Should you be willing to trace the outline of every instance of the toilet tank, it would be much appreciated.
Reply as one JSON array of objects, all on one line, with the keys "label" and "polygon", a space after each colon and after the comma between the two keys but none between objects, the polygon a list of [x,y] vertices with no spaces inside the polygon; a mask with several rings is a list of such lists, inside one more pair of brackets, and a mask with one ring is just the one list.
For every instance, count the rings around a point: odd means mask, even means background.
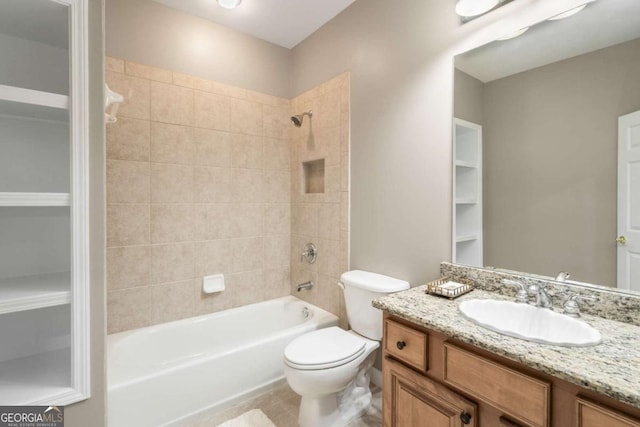
[{"label": "toilet tank", "polygon": [[365,337],[378,341],[382,339],[382,311],[370,305],[373,300],[387,294],[409,289],[410,286],[408,282],[379,274],[357,270],[342,273],[341,279],[344,289],[345,306],[349,323],[352,330]]}]

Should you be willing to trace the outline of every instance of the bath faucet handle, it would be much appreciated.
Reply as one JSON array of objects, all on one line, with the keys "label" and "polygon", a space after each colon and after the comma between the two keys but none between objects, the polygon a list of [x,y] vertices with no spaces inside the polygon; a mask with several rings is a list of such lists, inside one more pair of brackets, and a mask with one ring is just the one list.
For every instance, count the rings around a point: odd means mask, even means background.
[{"label": "bath faucet handle", "polygon": [[316,246],[312,243],[307,243],[304,247],[300,257],[300,261],[302,262],[306,260],[309,264],[314,264],[317,258],[317,250]]},{"label": "bath faucet handle", "polygon": [[563,314],[573,317],[580,317],[580,309],[579,305],[577,301],[579,300],[584,301],[588,301],[593,302],[598,301],[597,297],[593,295],[583,295],[571,292],[568,297],[563,306]]},{"label": "bath faucet handle", "polygon": [[529,295],[524,285],[520,282],[513,280],[507,279],[503,279],[501,283],[511,286],[515,286],[519,288],[516,295],[516,301],[520,303],[529,303]]}]

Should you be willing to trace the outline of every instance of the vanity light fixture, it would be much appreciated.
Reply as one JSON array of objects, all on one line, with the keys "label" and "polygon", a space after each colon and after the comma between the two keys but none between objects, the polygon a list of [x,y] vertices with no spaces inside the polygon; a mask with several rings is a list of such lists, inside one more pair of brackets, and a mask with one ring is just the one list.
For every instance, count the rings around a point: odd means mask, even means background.
[{"label": "vanity light fixture", "polygon": [[563,12],[548,19],[548,20],[552,21],[564,19],[574,15],[581,11],[586,7],[589,2],[582,5],[576,7],[567,11]]},{"label": "vanity light fixture", "polygon": [[222,7],[226,9],[233,9],[237,7],[241,4],[242,0],[217,0],[217,3]]},{"label": "vanity light fixture", "polygon": [[501,0],[458,0],[455,10],[458,15],[466,18],[481,15],[489,11],[499,4]]},{"label": "vanity light fixture", "polygon": [[530,27],[525,27],[512,33],[506,35],[502,37],[496,39],[496,40],[503,41],[509,40],[517,37],[525,33]]}]

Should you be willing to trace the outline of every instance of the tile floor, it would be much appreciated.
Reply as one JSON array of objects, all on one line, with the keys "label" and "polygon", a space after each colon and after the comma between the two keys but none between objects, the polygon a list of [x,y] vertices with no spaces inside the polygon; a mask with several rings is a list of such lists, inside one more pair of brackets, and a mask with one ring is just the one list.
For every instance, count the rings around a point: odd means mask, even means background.
[{"label": "tile floor", "polygon": [[[261,409],[277,427],[298,427],[297,419],[300,400],[300,396],[293,392],[287,384],[281,384],[247,401],[240,403],[213,416],[193,423],[190,427],[214,427],[226,421],[239,416],[244,413],[253,409]],[[372,386],[373,396],[373,403],[367,414],[347,427],[382,427],[381,409],[382,405],[382,392],[380,388]]]}]

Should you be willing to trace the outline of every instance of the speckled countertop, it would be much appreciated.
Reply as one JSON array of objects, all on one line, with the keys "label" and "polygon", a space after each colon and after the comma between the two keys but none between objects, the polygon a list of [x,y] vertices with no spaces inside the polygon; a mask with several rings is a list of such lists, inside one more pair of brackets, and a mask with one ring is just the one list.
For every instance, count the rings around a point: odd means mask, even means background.
[{"label": "speckled countertop", "polygon": [[601,345],[590,347],[564,347],[535,343],[503,335],[478,326],[462,316],[458,309],[459,302],[466,299],[492,299],[513,300],[500,294],[477,289],[453,301],[424,294],[425,286],[419,286],[406,291],[379,298],[373,302],[374,306],[396,316],[441,333],[457,340],[473,345],[540,371],[605,395],[619,401],[640,408],[640,327],[628,324],[583,314],[582,319],[600,331],[603,341]]}]

